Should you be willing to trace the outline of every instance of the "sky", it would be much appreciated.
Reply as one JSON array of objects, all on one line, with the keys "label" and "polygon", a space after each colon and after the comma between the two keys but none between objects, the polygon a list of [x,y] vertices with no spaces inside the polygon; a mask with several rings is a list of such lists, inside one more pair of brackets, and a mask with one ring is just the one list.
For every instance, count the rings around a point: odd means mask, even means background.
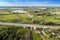
[{"label": "sky", "polygon": [[60,6],[60,0],[0,0],[0,6]]}]

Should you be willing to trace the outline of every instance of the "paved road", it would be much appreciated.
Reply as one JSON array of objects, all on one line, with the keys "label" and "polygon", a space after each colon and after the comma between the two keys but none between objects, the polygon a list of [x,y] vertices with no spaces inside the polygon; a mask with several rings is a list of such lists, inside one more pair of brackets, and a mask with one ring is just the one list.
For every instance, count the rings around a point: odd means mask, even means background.
[{"label": "paved road", "polygon": [[25,27],[33,27],[40,28],[44,28],[55,29],[60,29],[60,26],[47,26],[41,25],[29,24],[25,24],[13,23],[8,23],[0,22],[0,26],[1,25],[13,26]]}]

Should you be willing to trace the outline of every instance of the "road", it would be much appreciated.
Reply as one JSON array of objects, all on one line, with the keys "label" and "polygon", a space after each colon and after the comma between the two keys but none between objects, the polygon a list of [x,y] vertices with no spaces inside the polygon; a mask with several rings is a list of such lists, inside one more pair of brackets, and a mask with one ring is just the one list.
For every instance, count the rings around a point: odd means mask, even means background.
[{"label": "road", "polygon": [[11,26],[23,27],[33,27],[40,28],[44,28],[55,29],[60,29],[60,26],[47,26],[41,25],[29,24],[25,24],[13,23],[8,23],[0,22],[0,25],[4,25]]}]

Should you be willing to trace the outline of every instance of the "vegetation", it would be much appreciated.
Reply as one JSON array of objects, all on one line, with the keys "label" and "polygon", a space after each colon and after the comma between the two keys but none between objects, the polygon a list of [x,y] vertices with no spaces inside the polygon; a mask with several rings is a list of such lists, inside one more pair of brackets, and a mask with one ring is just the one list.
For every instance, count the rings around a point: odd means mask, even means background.
[{"label": "vegetation", "polygon": [[[0,22],[5,22],[9,23],[7,22],[11,23],[15,23],[28,24],[35,24],[43,25],[47,25],[51,26],[49,25],[56,26],[60,26],[60,8],[48,8],[44,9],[38,8],[10,8],[6,9],[0,9]],[[30,30],[28,28],[24,28],[24,29],[20,27],[10,26],[1,26],[0,24],[0,40],[29,40],[29,36],[30,38],[29,34],[28,30]],[[50,30],[45,29],[44,32],[47,34],[45,35],[42,33],[43,29],[37,29],[35,30],[34,29],[32,34],[33,36],[33,40],[42,40],[44,39],[40,36],[42,36],[47,40],[60,40],[60,38],[57,36],[60,34],[60,30],[54,30],[48,29]],[[14,13],[10,11],[14,11],[12,10],[24,10],[28,12],[29,13],[24,14],[20,13]],[[52,35],[53,32],[57,32],[58,35]],[[41,33],[38,33],[38,31],[39,31]],[[37,30],[38,30],[37,32],[36,30]],[[27,38],[25,37],[27,36]],[[27,35],[27,34],[28,34],[29,35]]]},{"label": "vegetation", "polygon": [[41,34],[38,34],[34,32],[33,35],[33,39],[36,40],[43,40],[40,35]]},{"label": "vegetation", "polygon": [[28,29],[26,28],[24,29],[20,27],[16,27],[8,26],[2,26],[0,29],[0,40],[21,40],[25,39],[25,34],[27,33]]},{"label": "vegetation", "polygon": [[[28,13],[30,15],[30,14],[33,15],[33,17],[30,17],[27,14],[18,14],[18,13],[15,14],[15,13],[12,13],[11,10],[13,10],[13,9],[10,9],[10,10],[7,9],[2,11],[6,11],[5,13],[4,12],[2,13],[0,12],[0,20],[1,22],[22,23],[22,24],[39,24],[39,25],[60,25],[60,14],[58,14],[56,13],[56,14],[53,14],[54,12],[57,11],[57,9],[54,9],[54,10],[51,7],[50,9],[47,8],[47,9],[41,9],[36,11],[35,9],[30,9],[31,11],[28,11]],[[52,13],[49,12],[52,11]],[[44,14],[44,15],[41,15],[41,14]],[[26,9],[27,12],[27,9]],[[6,12],[8,12],[6,13]],[[15,9],[16,10],[16,9]],[[8,10],[8,11],[7,10]],[[35,11],[34,11],[35,10]],[[59,11],[59,10],[58,10]],[[29,13],[30,12],[30,13]],[[38,15],[37,14],[38,14]]]}]

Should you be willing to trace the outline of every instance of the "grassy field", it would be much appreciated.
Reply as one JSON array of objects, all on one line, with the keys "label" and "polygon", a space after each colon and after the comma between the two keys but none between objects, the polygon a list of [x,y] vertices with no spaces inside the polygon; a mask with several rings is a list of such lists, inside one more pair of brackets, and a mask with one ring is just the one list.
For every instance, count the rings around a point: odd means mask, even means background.
[{"label": "grassy field", "polygon": [[38,34],[34,32],[33,33],[33,40],[43,40],[40,35],[41,34]]},{"label": "grassy field", "polygon": [[[6,14],[6,15],[4,14],[4,15],[2,15],[0,14],[1,16],[0,16],[0,20],[1,22],[12,22],[12,23],[28,23],[29,22],[33,23],[34,20],[37,20],[35,22],[37,22],[36,24],[41,24],[41,22],[45,22],[45,23],[51,22],[59,25],[60,24],[60,15],[51,15],[51,16],[44,15],[44,16],[35,16],[31,18],[25,14],[12,14],[11,12],[10,14]],[[37,22],[38,21],[38,22]]]},{"label": "grassy field", "polygon": [[51,16],[43,16],[43,19],[45,19],[45,22],[52,22],[58,24],[60,24],[60,15],[53,15]]},{"label": "grassy field", "polygon": [[33,18],[34,22],[34,24],[39,24],[42,25],[40,24],[45,25],[60,25],[60,15],[55,15],[47,16],[49,15],[45,15],[41,16],[37,16]]},{"label": "grassy field", "polygon": [[10,14],[6,15],[1,15],[0,17],[0,21],[5,22],[16,22],[20,21],[18,22],[22,21],[22,23],[25,22],[28,17],[28,16],[25,15],[27,14],[16,14],[18,15],[14,14]]}]

